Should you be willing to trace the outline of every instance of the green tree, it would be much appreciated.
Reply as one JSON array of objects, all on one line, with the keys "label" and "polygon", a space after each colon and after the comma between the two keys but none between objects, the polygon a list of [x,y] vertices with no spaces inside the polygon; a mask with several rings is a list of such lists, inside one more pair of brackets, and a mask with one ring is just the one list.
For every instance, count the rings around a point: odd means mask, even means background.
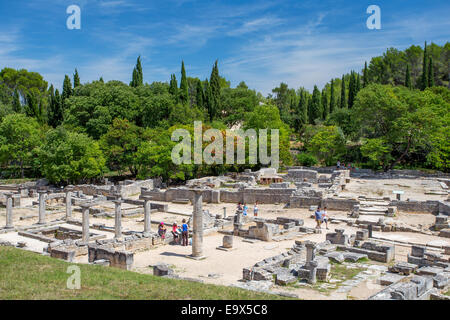
[{"label": "green tree", "polygon": [[42,175],[47,178],[50,182],[67,184],[86,183],[95,178],[101,177],[105,171],[105,159],[97,142],[85,135],[80,133],[71,132],[62,127],[58,127],[47,132],[42,146],[38,152]]},{"label": "green tree", "polygon": [[332,114],[336,108],[335,107],[336,101],[335,94],[334,81],[332,78],[330,86],[330,96],[329,109],[329,113]]},{"label": "green tree", "polygon": [[409,64],[407,66],[405,80],[405,86],[410,89],[412,89],[411,76]]},{"label": "green tree", "polygon": [[41,143],[41,136],[40,127],[36,119],[27,116],[23,114],[12,114],[5,116],[0,124],[0,162],[6,165],[18,164],[20,175],[24,179],[24,168],[32,163],[33,157],[33,152]]},{"label": "green tree", "polygon": [[317,119],[322,118],[323,112],[321,106],[321,95],[320,91],[317,86],[314,86],[314,88],[311,103],[309,109],[309,120],[311,124],[314,124]]},{"label": "green tree", "polygon": [[77,69],[75,69],[75,72],[73,78],[74,84],[74,88],[75,88],[81,85],[80,79]]},{"label": "green tree", "polygon": [[179,97],[178,86],[176,76],[177,75],[173,74],[171,76],[169,92],[174,98],[176,101],[177,103],[179,99]]},{"label": "green tree", "polygon": [[221,90],[221,79],[219,73],[218,65],[218,61],[216,60],[211,73],[210,80],[211,98],[211,102],[210,117],[211,121],[215,119],[217,115],[218,110],[221,110],[220,92]]},{"label": "green tree", "polygon": [[345,138],[343,133],[338,127],[334,126],[327,126],[320,129],[313,137],[306,147],[309,152],[314,155],[320,160],[324,162],[327,166],[333,165],[341,156],[345,151]]},{"label": "green tree", "polygon": [[204,96],[203,87],[202,83],[200,79],[197,80],[196,89],[196,105],[201,109],[205,108],[204,107]]},{"label": "green tree", "polygon": [[107,159],[108,167],[112,170],[117,170],[122,173],[126,170],[129,170],[132,175],[136,176],[138,169],[138,164],[136,161],[136,151],[141,142],[144,138],[143,133],[144,133],[143,129],[125,119],[120,119],[116,118],[113,121],[107,132],[100,138],[100,145]]},{"label": "green tree", "polygon": [[421,82],[421,90],[425,90],[428,87],[429,83],[428,76],[429,72],[428,67],[428,60],[427,47],[427,43],[425,42],[423,57],[422,75]]},{"label": "green tree", "polygon": [[345,78],[344,75],[343,75],[341,83],[341,90],[340,107],[342,109],[347,107],[346,94],[345,82]]},{"label": "green tree", "polygon": [[363,88],[364,88],[369,84],[368,75],[368,71],[367,62],[366,60],[363,72]]},{"label": "green tree", "polygon": [[73,92],[71,81],[68,75],[65,75],[65,77],[63,83],[63,87],[61,99],[62,99],[62,104],[63,110],[66,110],[66,99],[70,98],[72,96]]},{"label": "green tree", "polygon": [[20,97],[17,89],[14,90],[13,102],[12,107],[13,105],[13,111],[17,113],[20,113],[22,110],[22,106],[20,101]]},{"label": "green tree", "polygon": [[433,87],[435,85],[434,78],[433,59],[432,57],[431,57],[429,58],[428,69],[428,87]]},{"label": "green tree", "polygon": [[327,119],[329,112],[328,104],[328,100],[327,91],[325,87],[322,91],[321,103],[323,112],[323,118],[324,120]]},{"label": "green tree", "polygon": [[179,90],[181,104],[182,103],[185,104],[187,104],[189,100],[188,83],[185,70],[184,61],[182,61],[181,72],[180,91]]},{"label": "green tree", "polygon": [[141,58],[139,55],[137,59],[136,65],[133,70],[132,77],[130,84],[131,87],[135,87],[135,88],[143,85],[143,71],[141,62]]}]

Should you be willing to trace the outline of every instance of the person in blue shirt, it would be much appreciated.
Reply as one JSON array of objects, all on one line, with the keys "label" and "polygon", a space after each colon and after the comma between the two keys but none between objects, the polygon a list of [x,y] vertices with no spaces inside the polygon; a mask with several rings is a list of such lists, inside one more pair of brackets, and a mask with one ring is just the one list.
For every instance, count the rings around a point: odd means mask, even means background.
[{"label": "person in blue shirt", "polygon": [[244,203],[243,211],[243,215],[246,216],[247,216],[248,206]]},{"label": "person in blue shirt", "polygon": [[258,203],[256,200],[254,208],[254,215],[255,217],[258,216],[258,209],[259,211],[258,207]]},{"label": "person in blue shirt", "polygon": [[315,219],[317,224],[316,228],[321,229],[322,215],[321,208],[319,205],[317,209],[315,212]]},{"label": "person in blue shirt", "polygon": [[182,222],[182,246],[188,246],[188,226],[185,219],[183,219]]}]

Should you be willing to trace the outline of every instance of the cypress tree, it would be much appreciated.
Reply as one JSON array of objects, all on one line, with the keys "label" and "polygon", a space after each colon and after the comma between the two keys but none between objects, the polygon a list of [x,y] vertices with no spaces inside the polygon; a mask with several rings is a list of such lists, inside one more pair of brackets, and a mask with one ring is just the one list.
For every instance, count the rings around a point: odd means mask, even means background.
[{"label": "cypress tree", "polygon": [[328,100],[326,86],[322,91],[321,103],[323,116],[323,119],[326,120],[329,113],[328,102]]},{"label": "cypress tree", "polygon": [[297,131],[300,131],[303,126],[307,124],[309,120],[308,117],[308,100],[306,96],[305,92],[301,91],[300,96],[297,112],[298,112],[296,120],[297,124]]},{"label": "cypress tree", "polygon": [[184,63],[184,61],[182,61],[181,72],[180,90],[179,93],[180,101],[184,104],[188,103],[189,99],[188,84]]},{"label": "cypress tree", "polygon": [[334,85],[334,81],[332,78],[331,82],[331,86],[330,91],[331,89],[330,98],[330,102],[329,109],[330,115],[335,109],[335,98]]},{"label": "cypress tree", "polygon": [[73,94],[72,87],[70,79],[68,75],[65,75],[65,76],[63,84],[62,98],[61,96],[62,106],[64,110],[65,108],[65,100],[67,99]]},{"label": "cypress tree", "polygon": [[104,83],[103,77],[100,77],[99,82]]},{"label": "cypress tree", "polygon": [[143,85],[143,73],[140,55],[137,59],[136,65],[134,69],[133,70],[132,77],[132,81],[130,82],[130,86],[133,87],[137,87]]},{"label": "cypress tree", "polygon": [[205,87],[204,91],[205,93],[204,100],[204,104],[208,112],[209,118],[211,122],[213,120],[214,110],[213,100],[211,87],[208,81],[208,79],[206,79],[205,82]]},{"label": "cypress tree", "polygon": [[63,118],[63,114],[61,104],[61,98],[58,89],[54,92],[53,88],[53,84],[50,88],[50,99],[48,117],[48,122],[52,127],[56,127],[62,123]]},{"label": "cypress tree", "polygon": [[367,62],[366,60],[364,69],[363,74],[363,88],[365,88],[368,84],[368,71]]},{"label": "cypress tree", "polygon": [[211,108],[212,114],[212,118],[210,119],[215,119],[217,113],[220,109],[220,77],[218,67],[218,61],[216,60],[212,70],[210,80],[211,96],[212,110]]},{"label": "cypress tree", "polygon": [[22,111],[22,105],[21,107],[20,97],[17,89],[14,90],[13,101],[13,110],[14,112],[19,113]]},{"label": "cypress tree", "polygon": [[352,70],[349,83],[348,103],[348,109],[352,108],[354,100],[355,94],[355,90],[356,82],[354,73]]},{"label": "cypress tree", "polygon": [[355,99],[358,93],[361,89],[361,80],[360,75],[361,74],[357,73],[356,78],[356,82],[355,95]]},{"label": "cypress tree", "polygon": [[75,88],[81,85],[80,80],[80,79],[77,69],[75,69],[75,72],[73,77],[74,83],[74,88]]},{"label": "cypress tree", "polygon": [[432,57],[429,58],[428,69],[428,87],[433,87],[435,85],[434,81],[434,77],[433,62]]},{"label": "cypress tree", "polygon": [[321,109],[321,95],[320,91],[317,86],[314,86],[314,88],[311,102],[310,106],[310,110],[309,114],[310,114],[309,118],[310,124],[314,124],[316,119],[322,118],[323,114],[322,110]]},{"label": "cypress tree", "polygon": [[171,77],[169,88],[169,92],[175,99],[176,103],[178,103],[179,99],[178,89],[178,85],[177,80],[175,74],[172,74]]},{"label": "cypress tree", "polygon": [[421,82],[421,90],[425,90],[428,86],[429,82],[428,77],[428,68],[427,64],[428,60],[427,47],[427,43],[425,42],[424,52],[423,61],[423,68]]},{"label": "cypress tree", "polygon": [[196,89],[196,101],[197,107],[202,108],[204,107],[204,104],[203,99],[204,95],[203,88],[201,80],[198,79]]},{"label": "cypress tree", "polygon": [[341,86],[341,90],[340,107],[341,109],[346,107],[347,106],[346,101],[346,95],[345,82],[345,78],[343,74]]},{"label": "cypress tree", "polygon": [[410,89],[412,88],[411,81],[410,67],[408,63],[407,66],[405,80],[405,87],[409,88]]}]

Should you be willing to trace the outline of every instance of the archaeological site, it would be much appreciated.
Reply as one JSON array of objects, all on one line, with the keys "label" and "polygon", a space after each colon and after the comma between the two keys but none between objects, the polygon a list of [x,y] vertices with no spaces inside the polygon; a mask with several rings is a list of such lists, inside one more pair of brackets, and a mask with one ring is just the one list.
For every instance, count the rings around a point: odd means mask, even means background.
[{"label": "archaeological site", "polygon": [[[309,300],[449,300],[450,280],[450,176],[443,174],[431,174],[410,170],[395,170],[379,173],[364,169],[338,169],[334,167],[289,167],[283,173],[271,168],[190,180],[184,186],[168,186],[157,179],[143,180],[126,180],[115,183],[106,180],[101,184],[70,185],[65,187],[52,186],[45,179],[18,184],[0,185],[0,224],[0,246],[15,247],[75,264],[99,265],[107,270],[115,268],[172,279],[234,287],[286,297]],[[183,224],[187,225],[187,240],[182,234]]]}]

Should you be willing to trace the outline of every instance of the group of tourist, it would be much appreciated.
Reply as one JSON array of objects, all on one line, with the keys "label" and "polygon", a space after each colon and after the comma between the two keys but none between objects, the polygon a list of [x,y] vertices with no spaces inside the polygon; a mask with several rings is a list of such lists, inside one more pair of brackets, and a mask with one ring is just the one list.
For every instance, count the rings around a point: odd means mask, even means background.
[{"label": "group of tourist", "polygon": [[[243,216],[247,216],[248,214],[248,207],[246,203],[243,204],[243,205],[239,202],[237,206],[237,210],[238,212],[242,212]],[[258,207],[258,203],[256,200],[253,210],[255,218],[257,215],[258,217],[258,211],[259,211]]]},{"label": "group of tourist", "polygon": [[337,161],[337,169],[340,170],[340,169],[344,170],[346,169],[350,170],[355,169],[355,167],[353,163],[348,163],[346,167],[346,164],[344,163],[339,162],[341,161]]},{"label": "group of tourist", "polygon": [[328,226],[328,220],[327,207],[324,207],[323,211],[319,205],[317,209],[315,212],[315,219],[317,224],[316,227],[317,229],[321,229],[321,224],[324,223],[325,223],[327,231],[329,229]]},{"label": "group of tourist", "polygon": [[[189,242],[188,239],[189,231],[189,227],[184,218],[182,221],[182,225],[179,227],[176,222],[174,224],[173,222],[171,233],[172,233],[175,244],[180,244],[183,246],[188,246]],[[164,222],[161,222],[158,228],[158,233],[164,241],[167,230],[164,224]]]}]

